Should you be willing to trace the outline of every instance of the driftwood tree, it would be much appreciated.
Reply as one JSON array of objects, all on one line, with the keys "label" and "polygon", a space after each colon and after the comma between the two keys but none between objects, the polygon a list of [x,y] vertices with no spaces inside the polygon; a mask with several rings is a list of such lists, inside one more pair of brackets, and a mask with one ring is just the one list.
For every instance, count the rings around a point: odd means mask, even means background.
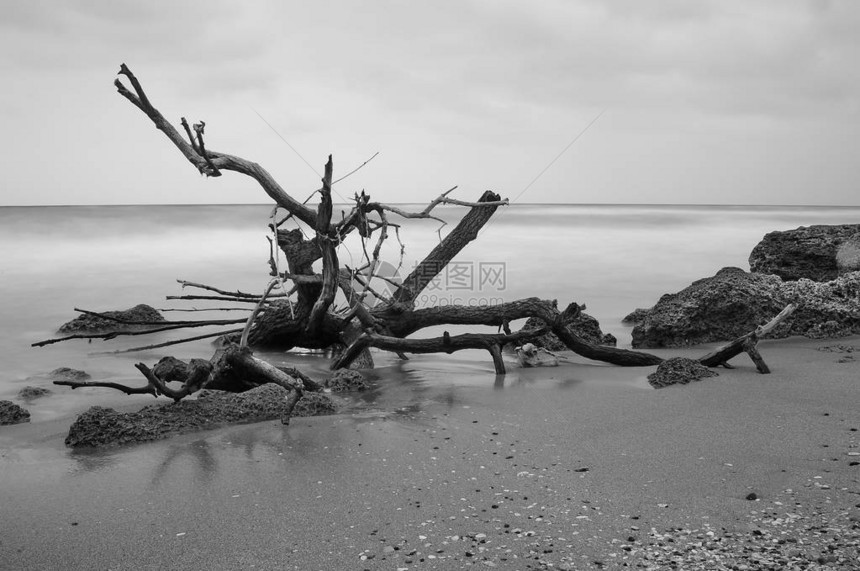
[{"label": "driftwood tree", "polygon": [[[502,352],[506,345],[523,343],[551,331],[572,351],[587,358],[623,366],[659,365],[663,358],[646,353],[592,344],[582,339],[568,326],[581,312],[576,302],[560,312],[555,301],[531,298],[482,307],[452,306],[416,307],[417,298],[508,201],[488,190],[472,203],[448,198],[450,190],[436,198],[421,212],[408,212],[394,206],[372,201],[364,192],[354,197],[354,204],[337,219],[333,214],[332,191],[334,166],[331,156],[325,165],[316,210],[290,196],[262,166],[246,159],[208,148],[204,141],[204,121],[190,126],[184,117],[180,121],[182,132],[171,124],[151,102],[138,79],[124,63],[119,72],[131,86],[131,90],[118,78],[114,83],[119,93],[146,116],[202,175],[216,177],[229,170],[251,177],[275,203],[272,220],[271,280],[263,295],[227,291],[201,284],[182,282],[183,286],[207,289],[216,295],[188,295],[183,299],[206,299],[256,304],[249,319],[159,322],[142,332],[210,325],[237,326],[244,322],[244,328],[227,330],[226,336],[233,341],[217,352],[211,361],[193,361],[184,374],[170,377],[183,383],[181,389],[171,389],[162,375],[140,363],[137,367],[147,379],[147,386],[135,388],[103,383],[65,383],[71,386],[110,386],[124,391],[162,394],[178,400],[205,386],[240,390],[266,382],[275,382],[291,390],[296,401],[304,390],[319,388],[297,371],[283,372],[252,356],[251,347],[336,349],[332,369],[348,367],[359,358],[364,366],[370,365],[368,349],[373,348],[394,352],[406,359],[406,353],[450,353],[464,349],[484,349],[490,353],[497,375],[506,373]],[[393,290],[390,295],[381,294],[374,286],[388,278],[379,274],[381,247],[400,226],[391,219],[437,219],[432,210],[440,204],[454,204],[469,208],[461,220],[401,282],[388,281]],[[494,326],[501,332],[448,335],[427,339],[409,339],[410,335],[428,327],[451,325]],[[710,366],[720,365],[745,350],[754,355],[755,332],[705,358]],[[361,267],[352,268],[340,262],[339,249],[348,235],[359,235],[364,253]],[[510,322],[531,317],[539,318],[545,325],[539,329],[511,332]],[[94,335],[77,335],[44,341],[40,345],[77,337],[111,338],[122,332]],[[280,269],[278,248],[286,258],[287,269]],[[292,230],[281,229],[288,219],[300,227]],[[339,309],[334,302],[339,291],[343,298]],[[206,338],[203,334],[184,341]]]}]

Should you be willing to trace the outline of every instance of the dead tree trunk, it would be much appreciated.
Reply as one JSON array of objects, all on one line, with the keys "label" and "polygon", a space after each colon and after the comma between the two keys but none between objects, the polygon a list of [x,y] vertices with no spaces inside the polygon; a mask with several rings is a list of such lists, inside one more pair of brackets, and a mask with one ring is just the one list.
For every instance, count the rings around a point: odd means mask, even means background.
[{"label": "dead tree trunk", "polygon": [[[271,276],[282,291],[271,297],[229,292],[185,281],[182,285],[212,290],[220,295],[207,298],[258,304],[243,333],[241,345],[221,351],[209,362],[197,362],[180,389],[172,389],[142,363],[138,368],[148,381],[147,386],[134,388],[111,386],[124,391],[165,395],[178,400],[205,386],[231,386],[239,388],[264,381],[277,383],[299,395],[309,384],[286,375],[254,357],[246,346],[319,349],[346,347],[333,363],[334,368],[347,366],[372,347],[399,353],[451,352],[467,348],[482,348],[491,354],[497,374],[505,372],[501,348],[507,343],[527,341],[545,330],[510,333],[510,322],[533,317],[541,319],[572,351],[587,358],[624,366],[658,365],[663,359],[652,354],[589,344],[566,326],[580,308],[574,303],[561,313],[552,301],[530,298],[482,307],[449,306],[416,309],[418,296],[478,234],[500,206],[509,202],[488,190],[475,202],[464,202],[447,197],[456,187],[441,194],[420,212],[409,212],[387,204],[372,202],[366,193],[354,196],[354,205],[333,222],[333,160],[329,156],[318,192],[321,198],[315,210],[287,194],[265,169],[252,161],[210,149],[204,142],[204,121],[190,127],[184,117],[181,121],[184,136],[154,107],[137,78],[124,63],[118,72],[132,85],[130,90],[117,78],[114,83],[120,94],[142,112],[201,174],[216,177],[228,170],[250,176],[287,216],[278,222],[273,212],[272,229]],[[377,293],[375,286],[389,278],[378,275],[381,246],[398,227],[389,221],[389,215],[410,219],[438,219],[431,211],[441,203],[470,207],[468,212],[399,285],[389,299]],[[506,334],[475,333],[420,340],[406,338],[428,326],[469,325],[503,327]],[[342,266],[337,252],[355,230],[364,253],[360,268]],[[732,345],[715,356],[704,356],[702,363],[721,364],[744,349],[754,357],[757,335],[746,336],[739,346]],[[159,323],[160,330],[193,326],[179,322]],[[279,251],[286,257],[286,270],[279,268]],[[216,321],[194,322],[194,326],[215,325]],[[289,230],[279,228],[287,222],[299,227]],[[74,384],[69,386],[109,386],[109,384]],[[343,303],[335,307],[339,290]],[[375,240],[374,248],[367,248],[369,240]],[[224,326],[237,320],[221,320]],[[373,304],[366,302],[372,292]],[[313,268],[321,260],[321,270]]]},{"label": "dead tree trunk", "polygon": [[448,265],[467,245],[477,237],[479,231],[490,219],[502,202],[500,196],[488,190],[484,192],[478,200],[479,204],[491,204],[491,206],[475,206],[468,212],[448,236],[437,245],[414,269],[404,280],[394,296],[394,303],[412,306],[418,296]]}]

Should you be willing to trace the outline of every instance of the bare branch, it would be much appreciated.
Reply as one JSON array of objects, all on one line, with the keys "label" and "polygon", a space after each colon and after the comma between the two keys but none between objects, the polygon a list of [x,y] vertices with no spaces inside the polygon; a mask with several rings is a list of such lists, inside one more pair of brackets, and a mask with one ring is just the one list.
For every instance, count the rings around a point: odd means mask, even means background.
[{"label": "bare branch", "polygon": [[256,180],[263,189],[276,203],[307,224],[314,225],[316,217],[315,212],[287,194],[268,172],[259,165],[236,156],[209,151],[206,158],[202,157],[164,117],[150,102],[137,79],[126,65],[122,64],[119,74],[127,77],[138,95],[130,92],[118,78],[114,83],[119,93],[146,114],[159,130],[161,130],[191,164],[195,166],[201,173],[213,176],[216,172],[224,170],[242,173]]},{"label": "bare branch", "polygon": [[95,353],[98,354],[121,354],[144,351],[159,348],[210,338],[229,335],[241,332],[243,329],[233,329],[230,330],[206,334],[198,336],[188,337],[150,345],[130,348],[121,350],[110,351]]},{"label": "bare branch", "polygon": [[[215,292],[224,295],[235,297],[249,298],[255,301],[260,300],[260,295],[238,291],[230,292],[216,287],[184,280],[179,280],[178,278],[177,283],[181,284],[182,288],[191,287]],[[270,297],[280,297],[285,294],[270,294]]]},{"label": "bare branch", "polygon": [[182,117],[180,122],[185,131],[191,145],[194,150],[199,154],[201,153],[200,149],[194,136],[192,133],[188,123],[184,116]]},{"label": "bare branch", "polygon": [[189,377],[180,389],[176,390],[169,387],[150,369],[144,363],[138,363],[134,366],[146,377],[150,384],[154,387],[158,394],[162,394],[177,401],[199,390],[208,379],[212,371],[212,365],[207,362],[198,360],[199,366],[194,369]]},{"label": "bare branch", "polygon": [[165,300],[202,300],[223,301],[227,301],[239,303],[256,303],[260,300],[258,297],[254,298],[249,298],[222,296],[187,295],[183,295],[179,296],[165,296]]},{"label": "bare branch", "polygon": [[74,310],[83,314],[98,317],[107,320],[129,325],[139,325],[162,326],[171,325],[195,327],[209,325],[223,325],[241,322],[243,320],[197,320],[175,321],[141,321],[124,319],[105,313],[91,311],[78,308],[74,308]]},{"label": "bare branch", "polygon": [[243,348],[248,346],[248,336],[251,328],[255,320],[267,297],[271,291],[280,282],[277,280],[271,280],[263,294],[259,302],[248,318],[241,336],[239,346]]},{"label": "bare branch", "polygon": [[766,324],[757,328],[753,331],[737,338],[729,343],[698,359],[700,363],[709,367],[726,366],[728,361],[743,352],[747,353],[753,361],[760,373],[765,374],[771,372],[756,348],[757,341],[770,333],[774,328],[791,315],[796,308],[795,304],[790,304]]},{"label": "bare branch", "polygon": [[251,308],[235,308],[227,307],[223,308],[215,307],[210,308],[156,308],[158,311],[163,313],[168,312],[196,312],[219,311],[251,311]]},{"label": "bare branch", "polygon": [[226,325],[246,322],[243,318],[235,320],[217,320],[198,322],[180,322],[177,324],[166,325],[161,327],[154,327],[150,329],[130,331],[112,331],[104,333],[74,334],[59,338],[45,340],[30,344],[34,347],[41,347],[64,341],[76,339],[97,339],[110,340],[120,336],[136,336],[179,329],[209,326]]},{"label": "bare branch", "polygon": [[350,176],[362,168],[366,165],[378,155],[380,155],[378,151],[360,165],[345,175],[336,180],[332,182],[332,185],[336,184]]},{"label": "bare branch", "polygon": [[67,386],[73,389],[80,388],[90,388],[94,387],[115,389],[123,392],[128,395],[139,394],[150,394],[156,397],[158,396],[157,390],[150,384],[139,387],[129,387],[120,383],[93,381],[68,381],[58,380],[53,382],[54,385]]},{"label": "bare branch", "polygon": [[432,219],[441,222],[443,226],[448,223],[444,220],[435,216],[431,215],[432,210],[440,204],[447,204],[472,207],[495,207],[508,205],[510,200],[497,198],[494,200],[480,200],[477,202],[470,202],[447,198],[447,195],[459,187],[454,186],[429,203],[421,212],[409,212],[399,208],[387,204],[377,203],[372,203],[368,205],[369,209],[390,211],[404,218],[411,219]]},{"label": "bare branch", "polygon": [[193,128],[197,136],[199,154],[204,158],[211,171],[210,176],[221,176],[220,171],[213,163],[205,148],[203,137],[205,126],[205,122],[201,120],[200,123],[193,124]]}]

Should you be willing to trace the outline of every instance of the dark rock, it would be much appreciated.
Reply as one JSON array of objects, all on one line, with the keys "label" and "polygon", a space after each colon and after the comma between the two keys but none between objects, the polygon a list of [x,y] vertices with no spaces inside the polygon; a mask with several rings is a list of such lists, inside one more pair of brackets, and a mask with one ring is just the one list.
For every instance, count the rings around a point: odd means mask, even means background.
[{"label": "dark rock", "polygon": [[332,374],[325,382],[325,386],[333,392],[354,391],[364,391],[370,387],[364,376],[358,371],[350,369],[339,369]]},{"label": "dark rock", "polygon": [[[827,281],[835,279],[839,274],[837,254],[842,244],[860,234],[860,224],[848,224],[844,225],[818,225],[798,228],[793,230],[769,232],[753,249],[749,258],[751,272],[777,275],[785,280],[795,280],[806,278],[815,281]],[[850,259],[856,259],[856,249],[849,249],[841,255],[847,264]]]},{"label": "dark rock", "polygon": [[[231,393],[209,390],[200,392],[197,399],[186,399],[173,403],[149,406],[133,413],[121,413],[109,408],[94,406],[79,416],[72,425],[65,441],[68,447],[97,447],[149,441],[165,438],[173,434],[209,429],[229,423],[246,423],[280,419],[285,411],[287,390],[277,385],[270,383],[242,393]],[[293,410],[293,417],[334,413],[334,405],[325,395],[306,393]],[[310,402],[301,405],[306,398]]]},{"label": "dark rock", "polygon": [[315,392],[305,392],[294,408],[292,417],[324,416],[336,414],[337,408],[333,400],[328,396],[324,394]]},{"label": "dark rock", "polygon": [[802,335],[813,339],[837,338],[860,333],[860,272],[852,272],[827,282],[817,282],[805,279],[785,283],[781,289],[782,297],[800,306],[789,319],[789,328],[785,335]]},{"label": "dark rock", "polygon": [[675,357],[667,360],[659,365],[654,373],[650,374],[647,378],[650,384],[655,388],[662,388],[670,385],[679,384],[687,384],[693,381],[697,381],[703,378],[719,376],[719,374],[695,360],[681,357]]},{"label": "dark rock", "polygon": [[21,399],[29,402],[38,398],[52,394],[50,390],[45,388],[32,386],[26,386],[20,390],[17,396]]},{"label": "dark rock", "polygon": [[[618,342],[612,334],[603,334],[597,319],[585,313],[580,313],[577,318],[568,324],[568,330],[587,342],[596,345],[604,345],[615,346]],[[568,348],[554,333],[550,332],[530,342],[536,346],[551,351],[562,351]],[[540,328],[544,326],[544,321],[533,317],[527,320],[521,330],[531,330]]]},{"label": "dark rock", "polygon": [[635,324],[644,321],[647,317],[651,310],[650,308],[637,308],[632,312],[627,315],[622,319],[622,323],[629,324]]},{"label": "dark rock", "polygon": [[66,367],[60,367],[50,372],[47,377],[53,381],[70,381],[79,382],[89,380],[91,375],[83,371]]},{"label": "dark rock", "polygon": [[664,295],[647,314],[632,330],[632,347],[676,347],[732,339],[746,333],[775,316],[787,303],[783,298],[775,299],[782,281],[778,277],[747,273],[738,268],[722,268],[714,277],[699,280],[677,293]]},{"label": "dark rock", "polygon": [[728,341],[745,334],[774,318],[789,302],[799,305],[795,313],[772,331],[769,337],[782,338],[793,335],[801,335],[813,338],[834,338],[860,332],[860,272],[854,272],[824,283],[803,279],[785,283],[776,276],[749,273],[737,268],[723,268],[715,276],[697,281],[678,293],[663,295],[643,320],[632,329],[632,343],[634,347],[676,347],[716,341]]},{"label": "dark rock", "polygon": [[754,501],[758,499],[758,498],[757,494],[753,493],[750,493],[744,498],[749,501]]},{"label": "dark rock", "polygon": [[10,401],[2,400],[4,401],[0,401],[0,425],[9,425],[30,422],[30,413],[18,405]]},{"label": "dark rock", "polygon": [[58,332],[64,334],[91,333],[102,333],[108,331],[132,331],[144,329],[151,326],[140,323],[151,322],[165,322],[164,317],[155,309],[148,305],[140,304],[129,309],[122,311],[107,311],[103,314],[129,323],[124,323],[89,314],[83,314],[59,327]]}]

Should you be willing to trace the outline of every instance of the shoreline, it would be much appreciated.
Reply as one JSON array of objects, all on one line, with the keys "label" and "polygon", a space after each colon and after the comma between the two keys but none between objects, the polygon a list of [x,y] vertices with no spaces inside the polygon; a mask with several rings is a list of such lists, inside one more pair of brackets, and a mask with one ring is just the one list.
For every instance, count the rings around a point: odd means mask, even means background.
[{"label": "shoreline", "polygon": [[[418,382],[381,380],[380,395],[353,414],[294,419],[288,428],[275,421],[186,434],[157,442],[93,452],[72,452],[62,446],[61,420],[3,428],[0,438],[3,522],[10,522],[0,541],[0,568],[78,569],[235,568],[329,569],[450,569],[494,567],[505,569],[609,569],[664,564],[680,557],[685,569],[721,569],[730,564],[761,568],[768,559],[788,569],[796,559],[850,569],[860,551],[860,465],[850,465],[860,451],[860,361],[837,362],[843,354],[818,351],[821,346],[860,346],[859,336],[835,340],[762,340],[760,350],[774,372],[761,376],[743,354],[732,362],[737,368],[689,385],[653,390],[644,379],[653,367],[632,369],[580,362],[555,368],[515,371],[499,383]],[[654,351],[662,356],[700,355],[702,347]]]}]

